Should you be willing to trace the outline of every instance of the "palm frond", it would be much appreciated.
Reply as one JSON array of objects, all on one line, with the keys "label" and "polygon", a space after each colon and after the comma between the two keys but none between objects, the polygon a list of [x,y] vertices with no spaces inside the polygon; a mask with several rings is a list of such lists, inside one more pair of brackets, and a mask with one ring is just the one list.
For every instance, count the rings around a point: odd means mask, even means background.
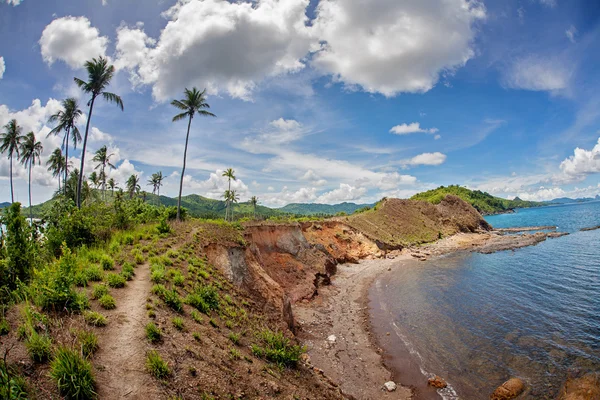
[{"label": "palm frond", "polygon": [[179,100],[173,100],[170,104],[182,110],[186,110],[189,108],[186,104]]},{"label": "palm frond", "polygon": [[109,102],[115,103],[118,107],[119,106],[123,111],[124,107],[121,97],[113,93],[107,92],[103,92],[102,94],[105,100]]},{"label": "palm frond", "polygon": [[173,117],[172,121],[175,122],[186,118],[190,115],[186,112],[177,115]]}]

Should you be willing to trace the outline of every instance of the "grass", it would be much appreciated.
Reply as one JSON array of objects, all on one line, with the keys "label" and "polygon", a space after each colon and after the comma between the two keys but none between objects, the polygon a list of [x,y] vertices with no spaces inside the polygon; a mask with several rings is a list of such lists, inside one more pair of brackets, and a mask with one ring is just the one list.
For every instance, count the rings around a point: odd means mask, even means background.
[{"label": "grass", "polygon": [[241,358],[241,353],[237,349],[232,347],[230,350],[230,358],[233,360],[237,360]]},{"label": "grass", "polygon": [[198,332],[194,332],[192,335],[195,340],[199,342],[201,341],[201,334]]},{"label": "grass", "polygon": [[297,345],[292,345],[289,339],[284,336],[282,332],[274,332],[268,329],[258,332],[257,336],[260,340],[262,345],[253,344],[251,347],[252,353],[256,356],[275,363],[281,366],[295,367],[300,357],[306,350],[305,348]]},{"label": "grass", "polygon": [[107,320],[105,316],[97,312],[93,311],[87,311],[83,313],[84,320],[88,323],[88,324],[93,326],[100,327],[106,326],[107,322]]},{"label": "grass", "polygon": [[81,352],[86,358],[90,356],[99,348],[98,343],[98,338],[95,332],[82,330],[77,333],[78,340],[81,348]]},{"label": "grass", "polygon": [[5,319],[0,319],[0,336],[2,336],[8,334],[10,331],[10,326],[7,320]]},{"label": "grass", "polygon": [[52,351],[52,343],[51,338],[44,334],[40,335],[34,329],[30,334],[25,343],[26,348],[29,355],[33,361],[38,362],[44,362],[50,358]]},{"label": "grass", "polygon": [[81,400],[88,399],[96,399],[95,384],[95,380],[92,371],[92,365],[82,357],[78,352],[63,346],[57,350],[56,355],[51,364],[50,371],[50,376],[56,381],[59,390],[62,395],[69,399]]},{"label": "grass", "polygon": [[132,280],[133,276],[135,275],[134,268],[130,263],[127,262],[123,264],[122,269],[120,275],[128,281]]},{"label": "grass", "polygon": [[101,281],[103,276],[103,272],[101,268],[99,266],[95,265],[91,265],[86,268],[83,271],[88,281],[97,282]]},{"label": "grass", "polygon": [[106,281],[109,286],[113,288],[121,288],[125,286],[126,282],[126,278],[121,275],[113,273],[108,273],[106,276]]},{"label": "grass", "polygon": [[98,284],[93,287],[92,294],[92,298],[97,300],[98,299],[105,295],[109,294],[109,290],[107,286],[104,284]]},{"label": "grass", "polygon": [[0,399],[21,400],[26,400],[30,398],[28,393],[27,386],[25,379],[17,373],[19,371],[6,365],[3,360],[0,360]]},{"label": "grass", "polygon": [[100,264],[103,270],[107,271],[110,270],[114,270],[114,260],[109,256],[105,254],[101,256],[100,263]]},{"label": "grass", "polygon": [[180,317],[175,317],[172,319],[172,323],[173,325],[177,330],[182,331],[184,328],[184,320]]},{"label": "grass", "polygon": [[202,313],[209,314],[210,311],[219,309],[219,296],[217,291],[215,287],[211,285],[202,285],[197,287],[194,292],[189,294],[186,298],[186,303],[192,306],[202,312]]},{"label": "grass", "polygon": [[180,271],[175,271],[172,275],[172,281],[174,285],[182,287],[185,282],[185,278]]},{"label": "grass", "polygon": [[145,329],[146,333],[146,336],[151,343],[155,343],[160,341],[162,338],[162,331],[152,322],[151,322],[146,325]]},{"label": "grass", "polygon": [[183,312],[183,303],[180,297],[175,290],[164,289],[159,295],[159,296],[169,307],[178,312]]},{"label": "grass", "polygon": [[193,320],[198,323],[201,324],[203,321],[203,319],[201,315],[196,310],[192,310],[191,315]]},{"label": "grass", "polygon": [[171,373],[167,362],[164,361],[160,356],[157,351],[153,350],[148,352],[146,362],[146,367],[149,373],[153,376],[158,379],[163,379],[168,377]]},{"label": "grass", "polygon": [[233,332],[231,332],[228,337],[231,341],[233,343],[236,345],[240,344],[239,343],[240,337],[240,335]]},{"label": "grass", "polygon": [[98,301],[101,307],[108,310],[117,308],[116,307],[116,302],[114,298],[109,294],[108,294],[101,296]]}]

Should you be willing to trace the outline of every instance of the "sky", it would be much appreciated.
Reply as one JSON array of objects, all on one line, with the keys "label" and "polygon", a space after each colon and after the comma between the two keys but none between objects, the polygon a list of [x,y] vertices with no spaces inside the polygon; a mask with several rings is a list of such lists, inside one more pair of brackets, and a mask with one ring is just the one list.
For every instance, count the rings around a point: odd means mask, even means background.
[{"label": "sky", "polygon": [[[532,200],[594,196],[600,193],[600,4],[597,0],[239,0],[0,0],[0,127],[15,117],[25,133],[32,131],[45,147],[41,162],[32,171],[33,204],[48,200],[59,185],[45,164],[52,151],[61,145],[63,137],[50,135],[49,116],[60,110],[62,99],[75,97],[86,116],[88,97],[73,83],[74,76],[86,80],[85,61],[104,55],[117,70],[108,90],[123,97],[124,110],[100,100],[94,105],[84,171],[87,176],[94,171],[93,152],[107,144],[116,168],[109,173],[123,188],[129,175],[138,174],[144,190],[153,190],[146,182],[158,170],[166,177],[160,194],[178,195],[187,123],[171,121],[178,112],[169,102],[183,97],[184,88],[206,89],[208,103],[216,118],[193,118],[183,192],[220,199],[228,184],[221,172],[232,167],[238,179],[231,184],[243,202],[256,195],[262,205],[277,207],[290,203],[372,203],[385,196],[403,198],[442,185],[458,184],[502,197]],[[18,162],[14,167],[15,200],[27,203],[28,173]],[[9,159],[0,157],[0,201],[10,201]],[[82,149],[69,149],[70,161],[78,168]],[[87,116],[78,122],[83,134]]]}]

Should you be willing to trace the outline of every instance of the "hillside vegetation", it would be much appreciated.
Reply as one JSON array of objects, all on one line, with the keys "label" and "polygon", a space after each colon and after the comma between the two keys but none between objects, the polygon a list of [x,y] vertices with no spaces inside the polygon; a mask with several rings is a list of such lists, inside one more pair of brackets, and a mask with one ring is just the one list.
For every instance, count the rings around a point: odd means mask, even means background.
[{"label": "hillside vegetation", "polygon": [[295,203],[289,204],[276,210],[286,213],[301,215],[334,215],[340,213],[351,214],[360,209],[363,208],[372,206],[372,204],[358,204],[345,202],[343,203],[334,205],[310,203]]},{"label": "hillside vegetation", "polygon": [[433,204],[438,204],[448,195],[453,195],[458,197],[469,203],[483,215],[502,213],[517,208],[526,208],[543,206],[547,204],[540,202],[524,201],[518,198],[514,200],[503,199],[478,190],[472,190],[456,185],[452,185],[446,187],[442,186],[438,188],[417,194],[410,198],[413,200],[421,200],[429,202]]}]

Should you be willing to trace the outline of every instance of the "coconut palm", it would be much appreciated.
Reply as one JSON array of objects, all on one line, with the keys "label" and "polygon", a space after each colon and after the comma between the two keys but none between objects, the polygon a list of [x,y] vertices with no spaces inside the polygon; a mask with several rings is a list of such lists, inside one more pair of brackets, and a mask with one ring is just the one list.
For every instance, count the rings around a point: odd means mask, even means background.
[{"label": "coconut palm", "polygon": [[105,91],[110,83],[114,74],[115,70],[114,66],[108,64],[108,60],[102,56],[97,59],[93,58],[92,60],[85,63],[85,67],[88,73],[88,83],[78,78],[74,78],[75,83],[86,93],[90,94],[91,98],[88,103],[89,110],[83,142],[81,160],[80,175],[78,185],[78,199],[77,204],[80,209],[81,206],[81,198],[80,193],[83,182],[84,166],[86,147],[93,108],[96,98],[101,95],[107,101],[115,104],[124,110],[122,99],[118,95]]},{"label": "coconut palm", "polygon": [[89,179],[89,180],[97,190],[101,183],[101,182],[100,178],[96,171],[94,171],[90,174]]},{"label": "coconut palm", "polygon": [[[221,174],[223,176],[228,178],[228,192],[232,191],[231,190],[231,180],[236,180],[235,173],[235,171],[231,168],[229,168]],[[230,208],[231,205],[229,200],[227,198],[226,200],[226,220],[229,220],[231,211]]]},{"label": "coconut palm", "polygon": [[151,179],[148,180],[148,185],[152,186],[153,188],[152,194],[157,194],[158,197],[157,202],[159,205],[160,201],[160,187],[162,184],[163,177],[162,175],[162,171],[160,171],[157,173],[152,174]]},{"label": "coconut palm", "polygon": [[21,142],[25,137],[21,135],[22,129],[17,123],[16,119],[14,119],[4,126],[5,131],[0,136],[1,143],[0,148],[0,152],[6,153],[10,161],[10,176],[11,198],[11,202],[14,202],[13,175],[13,156],[15,155],[19,158],[19,147]]},{"label": "coconut palm", "polygon": [[138,175],[132,174],[128,179],[126,183],[127,187],[127,189],[130,198],[133,198],[135,194],[139,192],[141,188],[139,184],[139,179]]},{"label": "coconut palm", "polygon": [[100,168],[100,176],[102,185],[103,197],[105,199],[106,180],[106,176],[105,169],[108,165],[109,168],[115,169],[116,167],[110,162],[110,158],[115,154],[113,153],[109,153],[106,144],[104,146],[97,150],[93,158],[93,161],[99,163],[95,166],[95,170],[96,169]]},{"label": "coconut palm", "polygon": [[[62,109],[49,117],[49,123],[58,122],[58,125],[48,133],[47,138],[51,135],[57,135],[64,131],[63,144],[62,146],[65,148],[65,159],[68,160],[69,139],[72,138],[74,148],[76,148],[78,143],[82,140],[79,130],[76,125],[78,120],[82,115],[82,111],[80,110],[76,99],[72,98],[69,98],[62,101]],[[64,173],[65,175],[64,181],[66,182],[68,175],[68,165],[65,165]]]},{"label": "coconut palm", "polygon": [[[227,202],[231,205],[233,205],[233,203],[237,203],[239,200],[239,196],[236,190],[226,190],[225,192],[225,196],[224,196]],[[234,220],[233,219],[233,211],[234,210],[230,209],[229,216],[230,221]]]},{"label": "coconut palm", "polygon": [[114,195],[114,191],[117,187],[117,185],[114,179],[115,178],[110,178],[107,183],[108,187],[111,191],[111,197],[115,196]]},{"label": "coconut palm", "polygon": [[183,181],[185,174],[187,151],[191,123],[196,113],[203,116],[209,116],[216,117],[213,113],[205,110],[211,107],[206,102],[205,89],[201,92],[194,87],[191,91],[186,88],[184,92],[184,98],[180,100],[174,100],[170,103],[175,107],[183,111],[183,112],[173,117],[173,122],[188,118],[188,125],[185,144],[182,171],[180,179],[180,184],[177,209],[177,219],[181,220],[181,200]]},{"label": "coconut palm", "polygon": [[21,164],[28,166],[29,172],[29,200],[30,222],[33,218],[32,213],[31,186],[31,178],[32,166],[40,162],[41,153],[43,152],[43,147],[41,142],[37,141],[33,132],[29,132],[21,143],[20,148]]},{"label": "coconut palm", "polygon": [[250,203],[253,207],[253,219],[256,219],[256,211],[258,203],[258,199],[256,196],[252,196],[250,200]]},{"label": "coconut palm", "polygon": [[45,166],[48,166],[47,170],[52,173],[53,177],[58,177],[58,193],[62,192],[61,187],[61,178],[64,171],[66,167],[66,160],[62,153],[61,148],[56,148],[51,155],[47,161]]}]

